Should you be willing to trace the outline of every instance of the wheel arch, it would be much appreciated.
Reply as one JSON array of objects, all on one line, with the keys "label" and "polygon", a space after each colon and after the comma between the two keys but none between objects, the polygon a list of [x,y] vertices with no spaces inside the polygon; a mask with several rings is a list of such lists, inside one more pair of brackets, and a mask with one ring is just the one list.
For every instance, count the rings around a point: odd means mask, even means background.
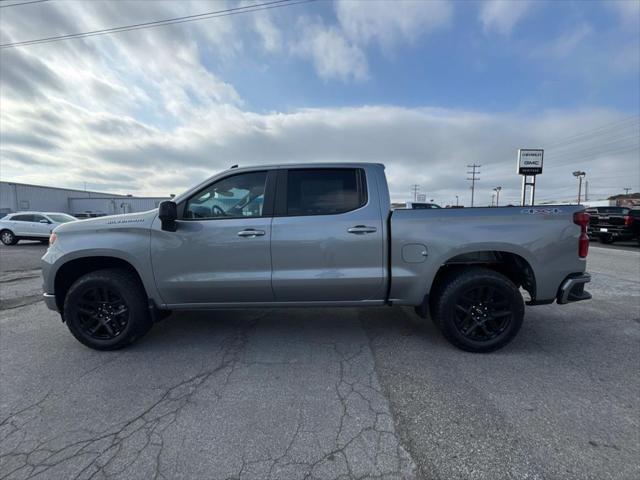
[{"label": "wheel arch", "polygon": [[129,272],[137,278],[148,299],[150,294],[141,276],[136,268],[128,261],[119,257],[98,255],[90,256],[75,258],[68,261],[61,265],[56,271],[54,281],[54,289],[57,307],[60,312],[63,312],[64,301],[71,286],[77,279],[86,274],[91,272],[108,268],[118,268]]},{"label": "wheel arch", "polygon": [[527,259],[515,252],[500,250],[476,250],[455,255],[444,261],[436,273],[432,283],[431,290],[437,289],[440,283],[447,277],[450,272],[459,270],[469,266],[481,266],[500,273],[510,279],[516,286],[524,288],[529,294],[532,301],[536,301],[537,287],[535,273],[531,264]]}]

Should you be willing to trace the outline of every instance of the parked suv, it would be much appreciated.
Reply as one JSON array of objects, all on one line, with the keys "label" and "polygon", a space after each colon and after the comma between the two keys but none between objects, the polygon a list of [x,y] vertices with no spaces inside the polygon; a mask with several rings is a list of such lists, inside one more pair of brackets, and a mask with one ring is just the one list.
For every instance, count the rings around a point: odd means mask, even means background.
[{"label": "parked suv", "polygon": [[622,207],[613,206],[609,207],[596,207],[586,210],[590,214],[589,237],[599,239],[602,243],[609,244],[621,240],[631,240],[635,238],[640,243],[640,210],[634,210],[627,207]]},{"label": "parked suv", "polygon": [[52,212],[19,212],[6,215],[0,221],[0,241],[6,245],[15,245],[21,240],[38,240],[46,244],[54,228],[62,224],[77,220],[75,217],[64,213]]}]

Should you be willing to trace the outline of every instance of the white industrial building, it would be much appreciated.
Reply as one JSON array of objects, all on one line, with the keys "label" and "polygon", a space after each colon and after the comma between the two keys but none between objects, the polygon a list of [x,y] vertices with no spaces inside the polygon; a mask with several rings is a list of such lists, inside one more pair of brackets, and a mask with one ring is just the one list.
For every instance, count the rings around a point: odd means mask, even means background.
[{"label": "white industrial building", "polygon": [[100,192],[70,189],[1,181],[0,186],[0,216],[17,211],[33,211],[64,212],[80,218],[126,213],[145,211],[156,208],[161,201],[169,199],[169,197],[138,197]]}]

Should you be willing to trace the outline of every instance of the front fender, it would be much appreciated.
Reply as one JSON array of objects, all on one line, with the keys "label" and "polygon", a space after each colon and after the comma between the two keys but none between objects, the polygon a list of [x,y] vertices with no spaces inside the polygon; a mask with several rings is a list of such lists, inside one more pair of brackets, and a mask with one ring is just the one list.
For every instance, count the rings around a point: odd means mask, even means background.
[{"label": "front fender", "polygon": [[73,232],[68,232],[59,235],[55,243],[50,247],[42,258],[43,287],[44,293],[55,294],[55,279],[60,268],[67,263],[78,259],[95,257],[112,258],[127,262],[138,274],[149,297],[159,304],[160,298],[156,288],[151,268],[150,255],[150,230],[146,228],[119,228],[114,231],[104,230]]}]

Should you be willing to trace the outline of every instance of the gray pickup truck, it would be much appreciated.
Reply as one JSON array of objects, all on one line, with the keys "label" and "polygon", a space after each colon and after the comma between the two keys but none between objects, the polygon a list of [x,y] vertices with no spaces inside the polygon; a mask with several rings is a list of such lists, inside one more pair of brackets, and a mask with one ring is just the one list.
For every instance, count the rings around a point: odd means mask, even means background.
[{"label": "gray pickup truck", "polygon": [[444,209],[392,209],[383,165],[366,163],[261,166],[229,169],[207,180],[171,201],[162,202],[157,210],[73,222],[56,227],[43,260],[44,296],[48,307],[59,312],[71,332],[83,344],[102,351],[124,347],[145,334],[153,324],[173,311],[201,309],[337,306],[413,306],[419,316],[432,318],[449,342],[467,351],[488,352],[504,346],[518,333],[524,317],[524,305],[573,302],[590,298],[583,286],[591,279],[585,271],[588,242],[586,231],[590,219],[581,206],[562,206]]}]

